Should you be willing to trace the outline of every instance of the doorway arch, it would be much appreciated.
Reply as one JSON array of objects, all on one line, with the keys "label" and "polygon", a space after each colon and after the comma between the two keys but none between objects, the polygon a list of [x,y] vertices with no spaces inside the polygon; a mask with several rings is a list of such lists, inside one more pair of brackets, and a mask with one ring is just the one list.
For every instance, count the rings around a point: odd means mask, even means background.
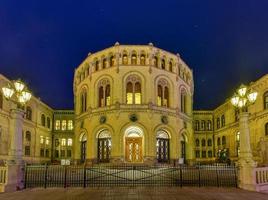
[{"label": "doorway arch", "polygon": [[166,130],[161,129],[157,131],[156,136],[156,153],[157,161],[160,163],[164,163],[169,162],[170,152],[169,154],[170,148],[170,139],[169,135]]},{"label": "doorway arch", "polygon": [[79,139],[80,143],[80,159],[81,163],[84,163],[86,159],[87,143],[87,136],[85,132],[83,134],[82,132]]},{"label": "doorway arch", "polygon": [[111,149],[112,144],[111,135],[110,131],[106,129],[104,129],[100,131],[98,135],[98,162],[105,163],[109,162],[110,161]]}]

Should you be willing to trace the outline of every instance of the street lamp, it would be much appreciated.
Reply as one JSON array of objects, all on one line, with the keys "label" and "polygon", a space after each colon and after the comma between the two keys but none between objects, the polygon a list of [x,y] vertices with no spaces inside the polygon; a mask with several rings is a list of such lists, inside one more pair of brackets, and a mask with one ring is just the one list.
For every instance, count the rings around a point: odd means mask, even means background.
[{"label": "street lamp", "polygon": [[11,101],[17,105],[19,107],[23,106],[30,100],[32,95],[31,94],[28,90],[25,84],[20,80],[15,80],[17,81],[14,81],[10,84],[9,84],[5,87],[2,88],[2,91],[4,96],[7,100]]},{"label": "street lamp", "polygon": [[250,90],[249,90],[247,86],[243,85],[241,85],[237,90],[231,99],[231,104],[237,108],[238,108],[240,112],[239,115],[239,121],[240,143],[240,152],[238,156],[239,157],[238,162],[238,166],[240,167],[239,174],[239,187],[244,189],[253,190],[254,190],[253,179],[254,179],[253,170],[256,166],[256,162],[253,159],[252,152],[250,144],[250,131],[248,123],[249,119],[248,106],[254,104],[257,98],[258,94],[256,91]]}]

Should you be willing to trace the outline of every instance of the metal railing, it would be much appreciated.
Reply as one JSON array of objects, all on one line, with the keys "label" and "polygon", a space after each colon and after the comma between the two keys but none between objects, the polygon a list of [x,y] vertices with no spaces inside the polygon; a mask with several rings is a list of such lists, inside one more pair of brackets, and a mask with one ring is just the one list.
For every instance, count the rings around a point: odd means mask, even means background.
[{"label": "metal railing", "polygon": [[195,186],[200,187],[204,186],[227,187],[237,187],[237,170],[236,166],[218,165],[188,166],[180,166],[176,167],[166,166],[131,166],[127,165],[117,166],[102,166],[102,165],[90,167],[76,166],[52,166],[44,165],[34,166],[26,166],[25,173],[25,188],[44,187],[44,188],[51,187],[86,187],[119,186],[176,186],[180,187],[187,186]]}]

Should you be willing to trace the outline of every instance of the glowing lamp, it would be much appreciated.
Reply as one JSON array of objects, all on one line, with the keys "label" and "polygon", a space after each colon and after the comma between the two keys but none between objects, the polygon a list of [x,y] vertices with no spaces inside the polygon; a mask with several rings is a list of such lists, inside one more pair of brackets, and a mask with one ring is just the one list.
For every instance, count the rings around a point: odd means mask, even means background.
[{"label": "glowing lamp", "polygon": [[24,89],[25,85],[21,82],[23,81],[18,80],[14,82],[14,85],[17,92],[20,92]]},{"label": "glowing lamp", "polygon": [[244,97],[245,96],[247,91],[247,87],[245,85],[241,85],[239,89],[238,90],[238,94],[241,96],[239,97]]},{"label": "glowing lamp", "polygon": [[238,107],[241,108],[242,108],[246,105],[247,101],[247,99],[246,98],[243,98],[239,99],[238,103]]},{"label": "glowing lamp", "polygon": [[253,92],[248,94],[248,99],[250,103],[254,103],[256,101],[258,93],[257,92]]},{"label": "glowing lamp", "polygon": [[27,91],[22,91],[21,95],[25,101],[25,102],[29,101],[31,97],[31,93]]},{"label": "glowing lamp", "polygon": [[6,98],[9,99],[13,96],[14,92],[14,91],[8,84],[8,87],[3,87],[2,90],[3,93]]},{"label": "glowing lamp", "polygon": [[233,106],[238,106],[239,100],[240,98],[236,95],[235,95],[231,98],[231,102]]}]

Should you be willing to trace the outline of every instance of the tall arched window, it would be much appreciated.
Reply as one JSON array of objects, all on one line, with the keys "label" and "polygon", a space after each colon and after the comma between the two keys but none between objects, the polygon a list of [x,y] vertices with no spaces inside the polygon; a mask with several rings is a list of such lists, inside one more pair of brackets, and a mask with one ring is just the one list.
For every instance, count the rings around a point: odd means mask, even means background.
[{"label": "tall arched window", "polygon": [[165,59],[162,59],[161,62],[161,68],[164,69],[165,69]]},{"label": "tall arched window", "polygon": [[217,129],[221,128],[220,127],[220,118],[218,116],[217,121]]},{"label": "tall arched window", "polygon": [[169,63],[169,71],[172,72],[173,72],[173,64],[171,60]]},{"label": "tall arched window", "polygon": [[27,106],[26,109],[26,119],[31,120],[32,120],[32,110],[30,106]]},{"label": "tall arched window", "polygon": [[99,63],[98,59],[95,63],[95,71],[98,71],[99,69]]},{"label": "tall arched window", "polygon": [[186,113],[186,92],[183,88],[183,90],[181,90],[181,99],[180,97],[181,103],[181,112]]},{"label": "tall arched window", "polygon": [[41,125],[44,126],[45,126],[46,122],[46,119],[44,114],[42,114],[41,117]]},{"label": "tall arched window", "polygon": [[156,56],[154,56],[153,61],[153,65],[156,67],[158,67],[158,57]]},{"label": "tall arched window", "polygon": [[145,59],[145,55],[143,54],[141,54],[140,59],[140,65],[145,65],[146,64],[145,60],[146,61]]},{"label": "tall arched window", "polygon": [[110,64],[111,68],[113,66],[115,66],[115,57],[112,55],[110,58]]},{"label": "tall arched window", "polygon": [[203,148],[204,147],[206,146],[206,140],[204,139],[203,138],[201,143]]},{"label": "tall arched window", "polygon": [[199,120],[196,120],[195,123],[195,130],[198,131],[200,130],[200,125]]},{"label": "tall arched window", "polygon": [[208,131],[212,130],[212,124],[211,120],[208,120],[207,123],[207,130],[210,130]]},{"label": "tall arched window", "polygon": [[0,109],[3,109],[3,96],[1,92],[0,93]]},{"label": "tall arched window", "polygon": [[209,139],[207,141],[207,146],[210,146],[208,147],[212,146],[212,141],[213,140]]},{"label": "tall arched window", "polygon": [[201,130],[206,130],[205,127],[205,121],[203,119],[201,122]]},{"label": "tall arched window", "polygon": [[131,64],[133,65],[137,65],[137,57],[136,53],[133,53],[131,57]]},{"label": "tall arched window", "polygon": [[200,143],[199,139],[196,139],[195,142],[196,147],[199,147]]},{"label": "tall arched window", "polygon": [[27,142],[31,142],[31,132],[27,131],[26,130],[25,138]]},{"label": "tall arched window", "polygon": [[126,88],[126,96],[127,104],[141,104],[141,96],[142,98],[141,91],[141,81],[139,77],[134,75],[132,75],[128,77],[126,83],[127,81]]},{"label": "tall arched window", "polygon": [[218,137],[217,142],[217,146],[220,146],[221,145],[221,141],[220,137]]},{"label": "tall arched window", "polygon": [[47,117],[47,128],[51,129],[50,128],[50,119],[51,118]]},{"label": "tall arched window", "polygon": [[225,125],[225,116],[223,114],[221,117],[221,127],[224,127]]},{"label": "tall arched window", "polygon": [[268,121],[265,125],[265,135],[268,136]]},{"label": "tall arched window", "polygon": [[162,106],[169,107],[169,90],[167,81],[163,79],[162,79],[160,80],[159,81],[157,87],[157,93],[158,91],[157,98],[157,104],[158,106]]},{"label": "tall arched window", "polygon": [[158,132],[157,130],[156,141],[156,145],[157,153],[156,151],[157,157],[158,162],[168,162],[169,160],[169,137],[168,133],[164,130],[159,130]]},{"label": "tall arched window", "polygon": [[123,65],[127,65],[128,63],[128,58],[127,53],[123,53],[122,60]]},{"label": "tall arched window", "polygon": [[111,142],[111,135],[109,131],[107,130],[103,130],[99,133],[98,138],[98,161],[103,163],[105,162],[109,162],[110,155],[112,143]]},{"label": "tall arched window", "polygon": [[226,136],[222,136],[222,145],[226,145]]},{"label": "tall arched window", "polygon": [[111,102],[110,103],[111,99],[111,91],[110,84],[109,80],[105,79],[104,79],[100,81],[98,87],[99,94],[98,95],[99,107],[109,106]]},{"label": "tall arched window", "polygon": [[108,67],[108,63],[106,58],[104,58],[103,61],[102,68],[104,69]]},{"label": "tall arched window", "polygon": [[82,133],[80,136],[80,139],[79,139],[81,143],[80,153],[81,163],[84,163],[86,159],[86,151],[87,147],[86,149],[87,145],[87,137],[86,133]]},{"label": "tall arched window", "polygon": [[81,113],[82,113],[86,112],[87,106],[87,94],[86,89],[83,89],[81,93],[80,99],[81,101]]},{"label": "tall arched window", "polygon": [[264,105],[264,109],[268,109],[268,91],[266,91],[263,96]]}]

